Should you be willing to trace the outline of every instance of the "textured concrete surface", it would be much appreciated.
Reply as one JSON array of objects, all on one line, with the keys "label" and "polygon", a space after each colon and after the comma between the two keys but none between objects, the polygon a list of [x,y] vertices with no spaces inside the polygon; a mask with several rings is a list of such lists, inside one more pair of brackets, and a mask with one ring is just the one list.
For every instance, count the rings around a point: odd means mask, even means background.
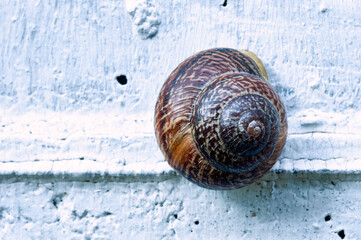
[{"label": "textured concrete surface", "polygon": [[[100,2],[88,1],[4,1],[0,5],[0,238],[7,239],[179,239],[360,239],[361,208],[358,200],[361,176],[361,90],[361,22],[360,1],[220,1],[202,0],[198,1],[108,0]],[[271,172],[256,184],[236,191],[218,192],[202,189],[178,177],[165,162],[156,144],[153,131],[153,113],[156,97],[167,75],[185,58],[201,50],[215,47],[227,47],[252,50],[263,60],[272,85],[285,103],[289,124],[289,137],[282,156]],[[119,75],[124,75],[127,81],[116,81]]]},{"label": "textured concrete surface", "polygon": [[153,181],[113,182],[109,181],[87,182],[72,182],[41,180],[4,182],[0,184],[0,239],[7,239],[207,239],[358,239],[361,234],[360,225],[361,205],[359,199],[361,186],[359,182],[340,180],[334,176],[320,177],[302,176],[277,174],[272,180],[261,181],[240,190],[228,191],[215,191],[202,189],[177,176],[159,181],[155,177]]}]

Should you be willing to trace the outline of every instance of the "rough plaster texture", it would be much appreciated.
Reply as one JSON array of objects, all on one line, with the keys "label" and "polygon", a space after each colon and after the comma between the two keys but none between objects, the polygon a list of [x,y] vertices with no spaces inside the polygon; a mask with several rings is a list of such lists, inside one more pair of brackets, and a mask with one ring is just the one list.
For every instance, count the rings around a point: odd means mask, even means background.
[{"label": "rough plaster texture", "polygon": [[359,199],[361,182],[352,182],[309,177],[287,176],[280,174],[276,178],[268,181],[263,180],[242,189],[231,191],[221,191],[205,190],[178,177],[171,177],[162,181],[102,182],[70,182],[42,180],[4,182],[0,184],[1,195],[0,200],[0,239],[177,239],[330,239],[339,240],[344,233],[344,239],[357,239],[361,236],[360,223],[361,205]]},{"label": "rough plaster texture", "polygon": [[[360,207],[358,200],[361,175],[361,90],[361,22],[360,1],[227,1],[226,7],[223,1],[152,1],[148,0],[126,1],[4,1],[0,2],[0,230],[0,237],[12,239],[21,234],[25,238],[99,238],[112,239],[133,237],[159,239],[184,238],[197,239],[201,238],[294,239],[340,239],[339,231],[344,230],[345,239],[359,239]],[[177,177],[164,160],[156,144],[153,131],[153,113],[156,97],[167,75],[185,58],[199,51],[213,47],[228,47],[252,50],[263,60],[271,82],[285,104],[289,121],[289,136],[284,152],[270,174],[256,184],[243,189],[227,192],[216,192],[202,189]],[[128,84],[120,85],[115,79],[120,74],[127,76]],[[332,220],[323,220],[328,213]]]}]

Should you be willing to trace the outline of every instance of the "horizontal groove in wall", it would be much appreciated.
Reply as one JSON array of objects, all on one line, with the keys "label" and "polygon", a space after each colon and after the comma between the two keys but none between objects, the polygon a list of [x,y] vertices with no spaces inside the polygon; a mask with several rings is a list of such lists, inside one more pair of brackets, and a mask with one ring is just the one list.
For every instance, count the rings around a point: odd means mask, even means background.
[{"label": "horizontal groove in wall", "polygon": [[[0,183],[31,182],[37,181],[38,182],[90,182],[94,183],[113,182],[123,183],[144,182],[162,182],[171,179],[181,179],[187,181],[175,172],[172,170],[167,172],[155,174],[148,174],[144,173],[135,175],[121,173],[117,174],[87,173],[80,174],[68,173],[45,173],[29,174],[9,173],[0,175]],[[346,172],[342,171],[292,171],[294,172],[275,170],[272,170],[256,182],[269,181],[276,181],[280,179],[299,179],[336,182],[339,181],[361,181],[361,171]]]},{"label": "horizontal groove in wall", "polygon": [[[19,116],[3,114],[0,124],[0,178],[5,179],[9,177],[51,178],[86,179],[121,179],[118,181],[151,178],[157,179],[157,176],[174,176],[174,172],[165,161],[157,145],[154,133],[152,115],[146,115],[141,119],[136,115],[128,115],[126,119],[121,115],[94,112],[62,113],[53,113],[44,114],[30,113]],[[359,129],[343,131],[339,129],[335,132],[325,130],[336,130],[329,128],[321,129],[307,125],[306,129],[298,128],[296,118],[289,118],[290,128],[286,145],[280,159],[272,169],[271,172],[308,172],[314,174],[351,174],[356,175],[361,172],[361,137],[358,133]]]}]

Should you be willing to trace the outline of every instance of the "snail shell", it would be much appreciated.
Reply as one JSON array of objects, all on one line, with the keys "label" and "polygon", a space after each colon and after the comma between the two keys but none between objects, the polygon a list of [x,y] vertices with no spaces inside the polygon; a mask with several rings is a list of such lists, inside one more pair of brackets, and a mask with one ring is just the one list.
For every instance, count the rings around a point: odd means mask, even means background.
[{"label": "snail shell", "polygon": [[181,63],[171,74],[163,85],[156,104],[155,119],[155,128],[157,141],[168,163],[179,173],[191,181],[203,187],[214,189],[233,189],[242,187],[253,182],[261,177],[275,164],[285,144],[287,131],[287,123],[285,109],[279,97],[268,83],[268,78],[263,64],[253,53],[226,48],[218,48],[203,51],[190,57]]}]

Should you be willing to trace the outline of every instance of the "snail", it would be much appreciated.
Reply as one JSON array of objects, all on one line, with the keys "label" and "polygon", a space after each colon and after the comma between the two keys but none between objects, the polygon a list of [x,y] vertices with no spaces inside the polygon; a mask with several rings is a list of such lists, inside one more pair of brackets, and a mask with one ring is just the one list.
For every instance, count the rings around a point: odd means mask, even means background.
[{"label": "snail", "polygon": [[202,187],[213,189],[234,189],[243,187],[262,177],[276,162],[281,153],[286,141],[287,129],[287,122],[285,109],[279,97],[269,84],[267,73],[260,59],[252,52],[227,48],[216,48],[200,52],[186,59],[168,77],[161,90],[156,105],[154,122],[157,141],[159,146],[170,166],[187,179]]}]

